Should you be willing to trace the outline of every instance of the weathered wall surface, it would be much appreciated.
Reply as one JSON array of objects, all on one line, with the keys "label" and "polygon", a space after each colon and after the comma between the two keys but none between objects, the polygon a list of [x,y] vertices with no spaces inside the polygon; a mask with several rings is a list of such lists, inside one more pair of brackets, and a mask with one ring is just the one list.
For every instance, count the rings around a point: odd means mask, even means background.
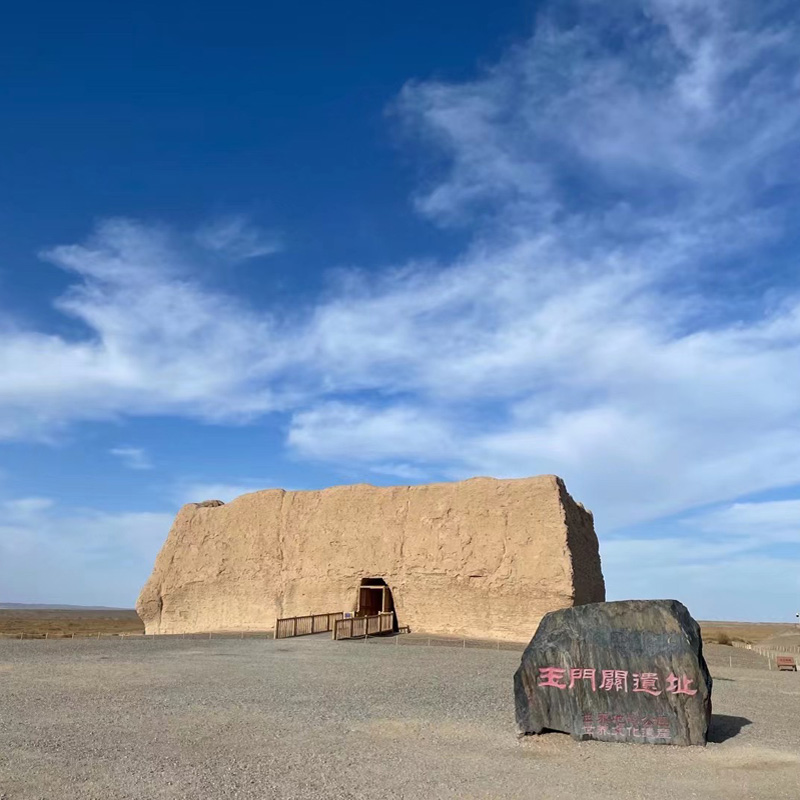
[{"label": "weathered wall surface", "polygon": [[545,612],[571,605],[605,600],[605,591],[592,515],[572,500],[559,477],[544,476],[518,480],[472,479],[468,481],[407,487],[340,486],[320,491],[267,490],[244,495],[225,505],[188,504],[180,510],[136,606],[148,633],[263,630],[271,628],[278,617],[354,609],[361,578],[383,577],[392,590],[399,624],[415,631],[528,641]]}]

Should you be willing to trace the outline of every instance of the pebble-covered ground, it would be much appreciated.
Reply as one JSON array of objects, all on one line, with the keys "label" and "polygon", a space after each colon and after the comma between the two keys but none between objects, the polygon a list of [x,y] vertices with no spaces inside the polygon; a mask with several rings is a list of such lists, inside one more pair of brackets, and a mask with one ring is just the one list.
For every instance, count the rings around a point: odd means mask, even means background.
[{"label": "pebble-covered ground", "polygon": [[511,681],[520,653],[479,648],[396,646],[386,642],[334,642],[323,636],[290,640],[153,638],[37,641],[0,640],[0,799],[7,800],[94,798],[98,800],[181,798],[212,800],[234,798],[381,798],[519,798],[608,800],[671,798],[798,800],[800,796],[800,674],[719,665],[723,658],[709,658],[715,678],[713,743],[703,749],[579,742],[559,733],[516,740]]}]

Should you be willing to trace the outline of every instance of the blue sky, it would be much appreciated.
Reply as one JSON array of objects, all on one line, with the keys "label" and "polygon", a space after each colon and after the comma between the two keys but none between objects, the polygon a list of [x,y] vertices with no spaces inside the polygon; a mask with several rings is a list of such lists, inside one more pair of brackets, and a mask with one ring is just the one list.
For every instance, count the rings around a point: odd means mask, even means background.
[{"label": "blue sky", "polygon": [[316,488],[347,482],[389,484],[556,473],[595,515],[610,598],[676,596],[700,618],[789,620],[800,607],[800,298],[796,260],[800,129],[800,18],[792,2],[579,0],[567,3],[484,3],[153,4],[116,8],[90,2],[18,8],[0,33],[0,233],[0,600],[132,605],[179,504],[269,487]]}]

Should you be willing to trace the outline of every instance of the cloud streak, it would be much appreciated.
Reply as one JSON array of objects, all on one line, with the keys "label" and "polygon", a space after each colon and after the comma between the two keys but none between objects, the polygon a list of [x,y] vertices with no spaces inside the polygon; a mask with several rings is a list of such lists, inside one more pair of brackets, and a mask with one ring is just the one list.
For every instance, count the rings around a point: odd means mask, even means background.
[{"label": "cloud streak", "polygon": [[131,447],[117,447],[110,450],[110,454],[115,456],[120,459],[124,466],[130,469],[137,470],[145,470],[152,469],[153,466],[146,452],[143,448]]}]

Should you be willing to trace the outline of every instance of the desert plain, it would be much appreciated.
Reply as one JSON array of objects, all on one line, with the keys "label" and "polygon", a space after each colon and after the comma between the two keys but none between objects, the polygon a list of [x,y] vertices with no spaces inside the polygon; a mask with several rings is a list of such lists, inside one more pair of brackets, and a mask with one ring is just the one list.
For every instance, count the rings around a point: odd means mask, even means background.
[{"label": "desert plain", "polygon": [[689,748],[576,741],[558,733],[516,739],[511,678],[519,662],[520,650],[495,649],[478,642],[435,640],[413,635],[335,643],[326,635],[275,641],[267,638],[105,636],[47,640],[0,639],[0,799],[5,800],[110,800],[160,798],[288,798],[553,798],[678,798],[796,800],[800,795],[800,676],[768,670],[768,659],[752,651],[707,643],[706,654],[714,679],[714,714],[708,747]]}]

